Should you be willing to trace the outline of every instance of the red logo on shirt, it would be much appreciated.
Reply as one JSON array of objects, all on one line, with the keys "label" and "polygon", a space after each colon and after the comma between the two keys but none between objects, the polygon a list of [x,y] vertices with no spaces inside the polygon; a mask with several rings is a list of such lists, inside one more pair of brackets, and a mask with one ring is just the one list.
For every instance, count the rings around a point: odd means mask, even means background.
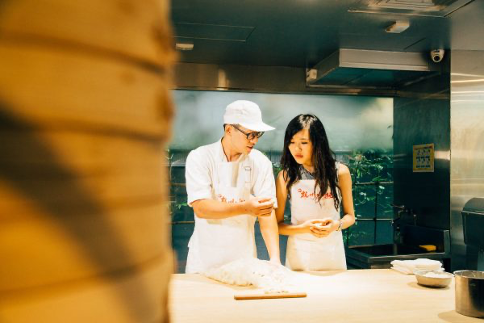
[{"label": "red logo on shirt", "polygon": [[237,199],[226,200],[228,199],[224,196],[220,194],[217,195],[217,196],[221,202],[228,203],[240,203],[245,202],[245,200],[240,198],[241,199],[235,200]]},{"label": "red logo on shirt", "polygon": [[[314,192],[310,193],[300,188],[296,189],[301,196],[299,197],[303,199],[313,198],[315,197],[315,193]],[[325,193],[323,197],[321,198],[326,199],[333,199],[333,196],[331,192],[330,191],[326,193]]]}]

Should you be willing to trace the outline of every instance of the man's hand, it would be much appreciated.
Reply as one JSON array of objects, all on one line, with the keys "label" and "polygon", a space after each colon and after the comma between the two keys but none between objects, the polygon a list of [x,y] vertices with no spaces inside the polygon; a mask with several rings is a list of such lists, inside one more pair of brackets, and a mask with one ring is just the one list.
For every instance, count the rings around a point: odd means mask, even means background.
[{"label": "man's hand", "polygon": [[272,258],[268,261],[271,263],[279,266],[280,264],[281,266],[281,262],[279,256]]},{"label": "man's hand", "polygon": [[267,217],[271,216],[271,212],[273,211],[273,205],[274,203],[272,198],[255,197],[250,199],[246,201],[244,206],[247,213],[254,216],[259,217]]}]

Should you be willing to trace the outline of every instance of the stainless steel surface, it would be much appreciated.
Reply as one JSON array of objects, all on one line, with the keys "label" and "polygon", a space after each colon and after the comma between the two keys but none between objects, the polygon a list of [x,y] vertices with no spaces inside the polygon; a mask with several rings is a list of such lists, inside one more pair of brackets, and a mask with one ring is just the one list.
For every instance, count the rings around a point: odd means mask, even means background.
[{"label": "stainless steel surface", "polygon": [[[449,95],[440,93],[435,89],[442,88],[441,73],[434,72],[419,76],[414,76],[410,79],[402,80],[403,76],[404,71],[376,70],[372,69],[366,72],[373,74],[383,71],[387,74],[398,74],[396,78],[392,75],[388,80],[390,86],[394,81],[401,80],[405,83],[418,84],[422,88],[395,88],[387,86],[383,83],[372,86],[368,80],[365,81],[366,87],[361,84],[354,84],[338,85],[332,84],[307,86],[305,78],[305,69],[301,68],[269,66],[247,66],[186,63],[180,62],[175,65],[174,76],[175,89],[190,90],[239,91],[273,93],[300,93],[356,95],[387,97],[396,97],[449,99]],[[428,83],[429,87],[422,86],[426,80],[433,80]],[[419,72],[406,72],[410,74]]]},{"label": "stainless steel surface", "polygon": [[[484,51],[452,51],[451,60],[451,105],[450,109],[451,127],[451,167],[450,176],[451,217],[452,259],[452,270],[467,269],[466,258],[467,253],[465,244],[461,212],[466,202],[474,197],[483,197],[484,189],[484,103],[483,99],[484,83],[484,68],[483,61]],[[483,250],[481,254],[483,262]]]},{"label": "stainless steel surface", "polygon": [[466,245],[475,247],[481,249],[483,255],[484,239],[484,198],[471,198],[465,205],[462,212],[462,217],[464,232],[464,240]]},{"label": "stainless steel surface", "polygon": [[192,90],[239,91],[274,93],[309,93],[330,94],[383,96],[387,97],[396,96],[397,93],[395,89],[385,89],[370,86],[364,89],[360,87],[349,85],[345,86],[329,85],[318,88],[307,87],[305,77],[305,69],[296,67],[266,66],[249,66],[185,63],[181,62],[175,66],[174,77],[174,84],[177,89]]},{"label": "stainless steel surface", "polygon": [[468,316],[483,318],[484,316],[483,310],[484,302],[484,273],[480,271],[464,270],[454,271],[455,279],[455,308],[458,313]]},{"label": "stainless steel surface", "polygon": [[[483,29],[484,21],[484,0],[475,1],[455,12],[449,17],[452,27],[449,31],[450,39],[450,50],[460,50],[483,51],[484,47],[484,27]],[[434,44],[440,45],[439,41]]]},{"label": "stainless steel surface", "polygon": [[[403,88],[403,90],[417,95],[411,96],[394,98],[394,203],[398,205],[405,205],[411,212],[402,214],[401,222],[407,224],[415,224],[419,226],[442,229],[450,229],[450,192],[449,188],[450,172],[450,129],[449,74],[444,67],[440,75]],[[413,145],[426,144],[434,143],[435,156],[433,172],[417,173],[413,172]],[[427,93],[435,94],[435,96],[418,96],[420,91]],[[445,60],[441,63],[446,67],[449,67],[449,60]]]},{"label": "stainless steel surface", "polygon": [[278,90],[284,92],[291,92],[289,91],[301,92],[305,92],[305,69],[290,67],[248,66],[186,63],[181,63],[176,64],[174,76],[174,81],[177,89],[227,90],[261,91],[268,92],[274,92]]},{"label": "stainless steel surface", "polygon": [[378,69],[387,70],[425,71],[427,72],[433,70],[433,65],[428,61],[426,56],[419,52],[406,52],[386,51],[347,49],[339,49],[331,55],[324,59],[312,68],[317,70],[317,80],[323,77],[334,69],[341,67],[346,68]]}]

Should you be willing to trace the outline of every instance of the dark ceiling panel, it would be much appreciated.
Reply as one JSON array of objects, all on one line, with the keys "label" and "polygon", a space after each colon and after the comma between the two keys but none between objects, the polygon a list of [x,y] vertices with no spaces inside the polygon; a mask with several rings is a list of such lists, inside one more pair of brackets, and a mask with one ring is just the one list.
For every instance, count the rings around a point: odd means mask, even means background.
[{"label": "dark ceiling panel", "polygon": [[[173,0],[172,17],[176,34],[184,39],[192,38],[194,45],[194,51],[181,52],[179,57],[181,62],[265,66],[311,67],[340,48],[350,48],[393,51],[408,51],[428,53],[431,49],[440,48],[449,49],[458,43],[460,49],[483,50],[483,0],[476,0],[450,14],[446,18],[408,15],[387,12],[375,13],[348,12],[363,2],[359,0],[281,0],[277,1],[245,0]],[[410,27],[401,34],[387,34],[384,29],[398,19],[409,19]]]}]

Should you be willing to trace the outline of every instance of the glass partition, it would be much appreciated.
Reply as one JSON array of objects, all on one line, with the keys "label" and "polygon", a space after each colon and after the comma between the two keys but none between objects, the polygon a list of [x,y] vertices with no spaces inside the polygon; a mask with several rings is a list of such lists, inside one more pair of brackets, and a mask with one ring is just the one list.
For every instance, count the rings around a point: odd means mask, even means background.
[{"label": "glass partition", "polygon": [[391,98],[381,98],[350,96],[311,95],[289,94],[272,94],[206,91],[192,91],[178,90],[173,92],[177,110],[173,139],[169,148],[176,150],[188,150],[217,141],[223,135],[223,115],[226,106],[233,101],[241,99],[250,100],[258,104],[262,110],[264,123],[274,126],[276,130],[268,132],[258,141],[257,148],[262,151],[282,151],[284,132],[289,121],[298,114],[305,113],[311,113],[319,117],[325,126],[333,151],[380,150],[387,152],[392,151],[392,135],[393,103]]},{"label": "glass partition", "polygon": [[[187,250],[187,244],[193,230],[193,210],[187,206],[185,187],[185,159],[189,152],[197,147],[218,141],[223,135],[223,115],[226,106],[233,101],[241,99],[255,101],[261,108],[264,122],[277,129],[265,133],[255,148],[265,153],[273,163],[276,172],[279,166],[286,126],[292,118],[301,113],[315,114],[324,124],[331,147],[339,160],[348,165],[352,173],[354,204],[356,211],[357,223],[344,232],[345,245],[357,245],[392,242],[392,210],[389,205],[392,201],[393,99],[357,96],[345,96],[302,94],[278,94],[208,91],[174,90],[173,94],[176,107],[176,115],[172,140],[167,153],[171,178],[171,201],[173,232],[173,244],[179,259],[179,271],[183,272]],[[262,239],[257,229],[258,256],[263,259],[267,257]]]}]

